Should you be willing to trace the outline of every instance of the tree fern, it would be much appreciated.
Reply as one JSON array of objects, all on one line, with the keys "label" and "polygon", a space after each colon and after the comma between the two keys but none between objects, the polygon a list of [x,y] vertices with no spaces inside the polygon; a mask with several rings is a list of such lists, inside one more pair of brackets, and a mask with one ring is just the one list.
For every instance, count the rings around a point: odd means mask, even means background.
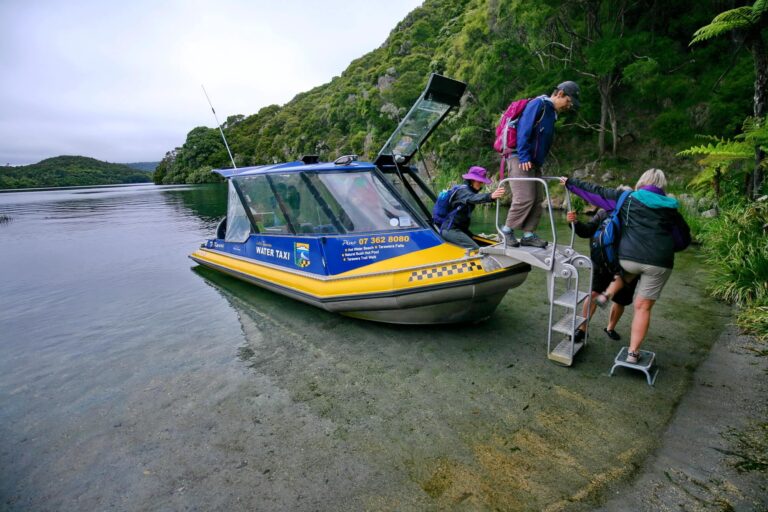
[{"label": "tree fern", "polygon": [[[735,163],[742,161],[751,161],[755,156],[755,147],[758,146],[764,149],[768,146],[768,128],[763,119],[756,119],[751,117],[746,119],[743,125],[743,133],[736,136],[735,140],[708,136],[697,136],[700,138],[711,141],[709,144],[693,146],[678,153],[678,156],[702,156],[698,163],[703,168],[691,181],[689,185],[696,190],[706,189],[710,184],[728,175],[733,168]],[[765,166],[767,161],[763,160],[759,165]],[[714,184],[718,187],[719,183]]]},{"label": "tree fern", "polygon": [[[747,28],[753,24],[756,20],[754,12],[754,6],[745,6],[723,12],[715,17],[711,23],[697,30],[689,46],[702,41],[716,37],[733,30]],[[760,3],[766,3],[764,0]]]}]

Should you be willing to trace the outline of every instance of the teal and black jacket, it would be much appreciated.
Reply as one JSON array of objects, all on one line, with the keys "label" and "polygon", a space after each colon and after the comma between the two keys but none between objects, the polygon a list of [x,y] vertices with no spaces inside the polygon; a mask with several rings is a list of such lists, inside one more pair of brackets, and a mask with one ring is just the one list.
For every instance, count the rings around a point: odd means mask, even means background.
[{"label": "teal and black jacket", "polygon": [[[645,264],[672,269],[674,265],[674,253],[687,247],[691,243],[690,229],[678,210],[678,201],[665,195],[664,191],[656,187],[648,186],[632,192],[622,205],[619,216],[621,221],[621,237],[619,245],[619,258]],[[601,186],[569,177],[566,185],[568,189],[589,202],[611,212],[623,191]]]}]

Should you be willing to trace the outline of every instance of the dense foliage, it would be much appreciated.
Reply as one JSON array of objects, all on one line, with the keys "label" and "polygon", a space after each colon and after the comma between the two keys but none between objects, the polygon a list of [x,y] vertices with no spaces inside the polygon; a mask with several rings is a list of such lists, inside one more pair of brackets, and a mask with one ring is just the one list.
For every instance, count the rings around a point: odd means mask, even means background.
[{"label": "dense foliage", "polygon": [[768,201],[760,201],[747,204],[737,203],[723,207],[719,216],[705,224],[700,237],[703,242],[712,277],[711,291],[714,296],[738,305],[742,308],[737,318],[739,325],[746,331],[768,341],[768,232]]},{"label": "dense foliage", "polygon": [[[629,182],[650,165],[667,169],[675,183],[683,184],[682,170],[693,173],[693,162],[675,159],[675,153],[691,144],[695,133],[733,137],[751,110],[752,62],[746,53],[731,59],[737,44],[725,38],[690,48],[691,36],[720,10],[717,1],[674,0],[670,1],[542,0],[427,0],[398,24],[382,46],[352,62],[342,75],[321,86],[300,94],[284,106],[271,105],[254,114],[243,113],[228,117],[224,127],[238,166],[294,160],[305,154],[318,154],[325,161],[350,152],[371,159],[423,88],[430,72],[438,72],[469,83],[463,105],[436,133],[424,149],[426,165],[444,181],[473,163],[495,168],[496,157],[491,148],[491,131],[505,105],[514,98],[549,93],[562,79],[578,80],[582,86],[582,111],[562,121],[550,161],[551,175],[587,166],[594,172],[610,168],[618,181]],[[232,166],[216,128],[194,127],[183,146],[169,152],[156,170],[155,183],[194,182],[210,180],[209,168]]]},{"label": "dense foliage", "polygon": [[151,182],[151,175],[146,172],[134,169],[122,164],[109,163],[86,157],[78,156],[61,156],[44,160],[36,164],[14,167],[8,166],[0,168],[0,188],[6,189],[23,188],[100,185]]}]

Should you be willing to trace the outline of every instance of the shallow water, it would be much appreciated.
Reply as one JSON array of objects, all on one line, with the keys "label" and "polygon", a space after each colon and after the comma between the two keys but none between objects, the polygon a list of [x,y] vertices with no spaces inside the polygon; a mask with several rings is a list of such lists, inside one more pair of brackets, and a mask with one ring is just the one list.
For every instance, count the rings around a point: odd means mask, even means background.
[{"label": "shallow water", "polygon": [[[662,370],[655,389],[637,374],[606,375],[619,345],[596,334],[573,368],[562,368],[546,360],[546,304],[543,273],[533,271],[525,284],[507,295],[491,321],[476,325],[425,328],[379,325],[330,314],[195,266],[186,256],[212,233],[225,208],[226,190],[222,186],[162,187],[148,186],[0,194],[0,268],[3,272],[0,316],[0,501],[7,510],[180,510],[440,510],[444,509],[491,510],[589,509],[649,453],[701,359],[723,325],[728,311],[705,297],[696,250],[684,253],[656,310],[647,348],[658,352]],[[479,210],[474,230],[491,232],[492,210]],[[627,335],[630,311],[617,330]]]}]

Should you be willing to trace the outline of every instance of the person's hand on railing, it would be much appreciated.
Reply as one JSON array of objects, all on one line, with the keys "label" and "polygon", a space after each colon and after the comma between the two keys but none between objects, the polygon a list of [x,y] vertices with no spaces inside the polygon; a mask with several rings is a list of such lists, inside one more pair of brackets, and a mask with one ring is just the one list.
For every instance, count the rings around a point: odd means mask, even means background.
[{"label": "person's hand on railing", "polygon": [[519,166],[522,171],[527,171],[531,170],[533,166],[532,162],[529,161],[529,162],[520,163]]},{"label": "person's hand on railing", "polygon": [[497,199],[505,195],[505,188],[500,186],[490,194],[492,199]]},{"label": "person's hand on railing", "polygon": [[569,177],[562,176],[558,179],[560,179],[560,183],[565,186],[567,182],[568,178]]}]

